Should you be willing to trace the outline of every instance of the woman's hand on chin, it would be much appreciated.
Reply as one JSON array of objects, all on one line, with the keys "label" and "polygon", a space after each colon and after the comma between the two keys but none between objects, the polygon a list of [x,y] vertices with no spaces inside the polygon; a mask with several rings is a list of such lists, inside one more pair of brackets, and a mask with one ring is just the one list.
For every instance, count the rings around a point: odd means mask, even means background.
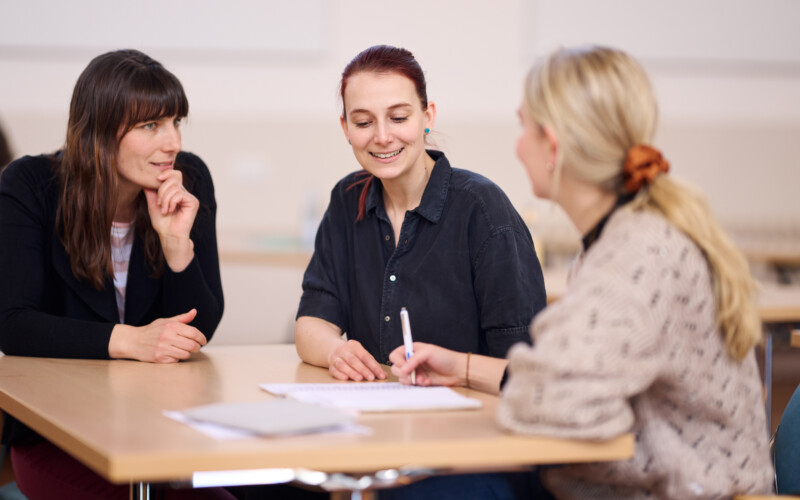
[{"label": "woman's hand on chin", "polygon": [[158,180],[162,182],[157,190],[144,188],[144,192],[146,196],[151,223],[159,236],[166,261],[170,268],[175,272],[183,271],[194,257],[193,243],[190,238],[190,234],[199,206],[199,200],[185,189],[182,182],[182,172],[175,170],[168,170],[158,175]]}]

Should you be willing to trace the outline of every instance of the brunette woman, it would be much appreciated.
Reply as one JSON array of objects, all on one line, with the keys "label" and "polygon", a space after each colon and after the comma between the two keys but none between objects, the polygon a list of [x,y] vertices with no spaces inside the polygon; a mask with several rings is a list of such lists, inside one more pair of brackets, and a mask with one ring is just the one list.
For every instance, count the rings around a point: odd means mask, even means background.
[{"label": "brunette woman", "polygon": [[[64,149],[54,154],[20,158],[7,167],[0,178],[0,350],[10,355],[97,359],[122,358],[158,363],[178,362],[198,351],[211,337],[221,318],[223,307],[215,229],[216,206],[212,181],[207,167],[197,156],[181,151],[180,122],[188,114],[188,102],[179,80],[155,60],[136,50],[121,50],[97,56],[81,74],[74,88]],[[128,498],[128,487],[110,484],[47,441],[8,417],[3,438],[11,447],[12,461],[20,488],[31,500],[47,498]],[[169,498],[227,498],[222,490],[168,492]]]}]

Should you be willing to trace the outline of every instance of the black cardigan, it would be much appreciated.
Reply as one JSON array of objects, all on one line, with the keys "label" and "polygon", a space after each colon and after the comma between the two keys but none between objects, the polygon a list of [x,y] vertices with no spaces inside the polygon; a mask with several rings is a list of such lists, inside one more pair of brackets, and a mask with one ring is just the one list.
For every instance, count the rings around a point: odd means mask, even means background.
[{"label": "black cardigan", "polygon": [[[53,156],[23,157],[9,165],[0,176],[0,350],[9,355],[70,358],[109,359],[108,345],[112,329],[119,320],[112,277],[107,277],[105,286],[100,292],[87,282],[78,281],[72,273],[69,257],[57,234],[60,225],[56,219],[60,183],[55,173]],[[169,317],[197,308],[198,314],[192,323],[210,340],[222,316],[223,302],[215,228],[216,205],[212,180],[207,167],[198,157],[188,153],[179,153],[175,167],[183,172],[185,184],[201,203],[191,233],[196,257],[183,272],[174,273],[165,264],[163,275],[153,279],[153,271],[146,261],[141,240],[136,236],[131,253],[126,291],[125,323],[135,326],[145,325],[159,318]]]}]

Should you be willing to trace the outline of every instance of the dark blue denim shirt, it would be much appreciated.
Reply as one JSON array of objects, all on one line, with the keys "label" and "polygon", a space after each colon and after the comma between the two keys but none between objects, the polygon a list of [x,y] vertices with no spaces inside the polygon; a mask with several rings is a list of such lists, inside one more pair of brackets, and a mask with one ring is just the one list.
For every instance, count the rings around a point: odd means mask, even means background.
[{"label": "dark blue denim shirt", "polygon": [[387,363],[389,354],[403,342],[399,313],[402,307],[408,308],[414,340],[431,343],[455,350],[504,357],[510,346],[520,341],[530,342],[528,328],[533,318],[547,303],[541,268],[528,229],[502,190],[483,176],[468,171],[451,168],[443,152],[428,150],[435,164],[419,206],[406,212],[397,244],[394,240],[394,232],[384,207],[381,182],[375,177],[367,194],[365,217],[356,223],[361,185],[347,189],[360,179],[359,173],[349,174],[333,188],[329,205],[317,234],[314,254],[304,276],[303,289],[298,315],[317,317],[335,324],[352,339],[358,340],[380,363]]}]

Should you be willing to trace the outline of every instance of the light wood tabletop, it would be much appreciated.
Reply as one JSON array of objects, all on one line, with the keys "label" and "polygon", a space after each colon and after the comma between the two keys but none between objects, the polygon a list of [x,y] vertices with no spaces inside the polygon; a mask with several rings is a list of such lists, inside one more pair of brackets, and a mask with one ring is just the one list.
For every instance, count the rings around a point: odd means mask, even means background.
[{"label": "light wood tabletop", "polygon": [[163,415],[163,410],[180,410],[203,404],[264,400],[273,397],[259,388],[258,383],[332,382],[327,370],[301,363],[292,345],[264,345],[260,346],[212,346],[180,364],[160,365],[129,361],[78,360],[0,356],[0,407],[67,451],[112,482],[189,480],[194,472],[267,468],[304,468],[326,472],[365,473],[391,468],[414,467],[440,469],[509,469],[524,465],[625,459],[633,455],[633,439],[629,434],[608,442],[590,442],[512,435],[502,431],[493,423],[498,398],[465,389],[459,391],[483,401],[483,409],[445,412],[415,412],[359,415],[357,422],[372,429],[371,435],[320,434],[290,437],[254,438],[220,442]]},{"label": "light wood tabletop", "polygon": [[[773,283],[759,283],[759,289],[756,297],[759,316],[764,323],[785,323],[800,322],[800,285],[788,285]],[[567,268],[543,268],[548,300],[548,304],[558,299],[566,292]]]},{"label": "light wood tabletop", "polygon": [[758,298],[758,308],[760,317],[764,323],[785,323],[800,322],[800,286],[796,285],[785,285],[770,283],[762,283],[760,287]]}]

